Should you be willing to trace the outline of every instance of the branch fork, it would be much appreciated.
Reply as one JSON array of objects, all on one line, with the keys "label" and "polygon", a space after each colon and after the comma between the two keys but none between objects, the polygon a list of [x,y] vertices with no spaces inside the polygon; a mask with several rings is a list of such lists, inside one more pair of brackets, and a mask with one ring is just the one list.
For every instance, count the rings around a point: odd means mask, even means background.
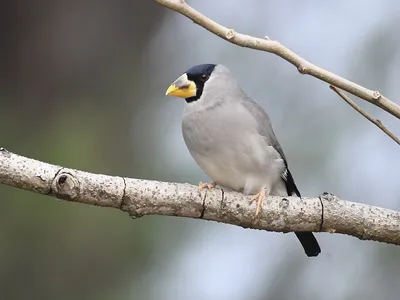
[{"label": "branch fork", "polygon": [[[336,87],[360,98],[384,110],[400,120],[400,106],[382,95],[379,91],[373,91],[351,81],[330,72],[309,62],[292,51],[277,41],[273,41],[267,36],[263,39],[239,33],[233,30],[221,25],[200,13],[182,0],[153,0],[156,2],[185,16],[212,33],[236,45],[262,51],[268,52],[276,55],[282,58],[296,67],[300,74],[312,76],[327,83],[332,87]],[[381,123],[379,126],[377,120],[371,121],[372,117],[366,117],[366,113],[362,113],[345,99],[348,103],[365,117],[381,129],[397,143],[399,144],[399,138],[383,126]],[[343,98],[336,90],[333,90]]]}]

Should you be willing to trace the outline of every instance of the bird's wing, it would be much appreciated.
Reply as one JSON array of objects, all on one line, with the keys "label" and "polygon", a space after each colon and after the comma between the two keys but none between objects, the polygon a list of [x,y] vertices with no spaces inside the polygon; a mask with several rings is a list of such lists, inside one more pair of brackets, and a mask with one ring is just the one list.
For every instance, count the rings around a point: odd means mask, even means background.
[{"label": "bird's wing", "polygon": [[[243,105],[248,109],[255,119],[258,125],[258,129],[260,134],[266,137],[268,141],[280,155],[284,161],[286,168],[281,176],[281,177],[285,183],[288,196],[295,194],[299,197],[301,197],[300,193],[296,186],[293,178],[288,168],[287,162],[285,156],[281,147],[275,136],[269,117],[264,109],[257,103],[249,98],[243,101]],[[295,232],[295,233],[303,247],[305,252],[308,257],[317,256],[321,251],[320,247],[313,233],[309,232]]]},{"label": "bird's wing", "polygon": [[281,176],[285,183],[287,192],[289,196],[295,194],[299,197],[301,197],[300,193],[288,168],[287,160],[286,159],[283,150],[278,141],[275,135],[268,115],[262,106],[250,98],[248,98],[241,103],[245,106],[255,119],[258,125],[258,129],[260,134],[266,138],[270,144],[279,153],[283,160],[286,168]]}]

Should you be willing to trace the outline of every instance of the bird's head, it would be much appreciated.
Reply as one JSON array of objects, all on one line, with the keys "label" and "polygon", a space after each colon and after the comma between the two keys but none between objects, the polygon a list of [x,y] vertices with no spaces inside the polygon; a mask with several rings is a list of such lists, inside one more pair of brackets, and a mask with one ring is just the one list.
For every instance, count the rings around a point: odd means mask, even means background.
[{"label": "bird's head", "polygon": [[193,67],[188,70],[176,80],[172,83],[166,92],[166,95],[178,97],[183,98],[189,103],[198,100],[201,96],[206,83],[212,75],[216,67],[216,64],[201,64]]}]

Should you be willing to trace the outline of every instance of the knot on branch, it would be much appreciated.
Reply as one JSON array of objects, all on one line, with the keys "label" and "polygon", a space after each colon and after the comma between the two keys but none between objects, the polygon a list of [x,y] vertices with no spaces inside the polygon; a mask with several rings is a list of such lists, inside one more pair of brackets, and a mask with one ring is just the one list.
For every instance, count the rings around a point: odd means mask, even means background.
[{"label": "knot on branch", "polygon": [[379,91],[374,91],[373,94],[373,98],[375,101],[379,101],[381,98],[382,97]]},{"label": "knot on branch", "polygon": [[320,201],[329,201],[327,202],[338,201],[339,199],[339,198],[333,194],[328,192],[324,192],[318,197],[322,200]]},{"label": "knot on branch", "polygon": [[0,154],[1,154],[8,158],[9,157],[11,156],[11,153],[6,149],[2,147],[0,147]]},{"label": "knot on branch", "polygon": [[52,190],[56,197],[61,199],[68,200],[73,200],[79,195],[80,187],[78,179],[72,174],[71,173],[63,172],[59,172],[53,180],[52,185]]},{"label": "knot on branch", "polygon": [[299,73],[304,74],[306,74],[308,72],[308,68],[304,65],[300,65],[299,67],[298,65],[298,69]]},{"label": "knot on branch", "polygon": [[284,198],[280,201],[279,206],[281,209],[287,209],[289,206],[289,200],[285,198]]},{"label": "knot on branch", "polygon": [[225,35],[226,39],[231,40],[235,37],[235,31],[233,29],[229,29],[226,33]]}]

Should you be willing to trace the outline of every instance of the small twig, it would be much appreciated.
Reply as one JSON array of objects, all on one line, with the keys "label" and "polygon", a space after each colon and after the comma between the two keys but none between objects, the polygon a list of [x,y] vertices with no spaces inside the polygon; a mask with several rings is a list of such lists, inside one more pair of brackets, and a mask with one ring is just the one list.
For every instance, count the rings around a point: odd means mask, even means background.
[{"label": "small twig", "polygon": [[353,108],[363,116],[378,127],[379,128],[398,144],[400,145],[400,139],[392,132],[384,126],[380,120],[375,119],[367,114],[364,110],[337,88],[335,86],[331,85],[330,84],[330,88],[335,92]]}]

